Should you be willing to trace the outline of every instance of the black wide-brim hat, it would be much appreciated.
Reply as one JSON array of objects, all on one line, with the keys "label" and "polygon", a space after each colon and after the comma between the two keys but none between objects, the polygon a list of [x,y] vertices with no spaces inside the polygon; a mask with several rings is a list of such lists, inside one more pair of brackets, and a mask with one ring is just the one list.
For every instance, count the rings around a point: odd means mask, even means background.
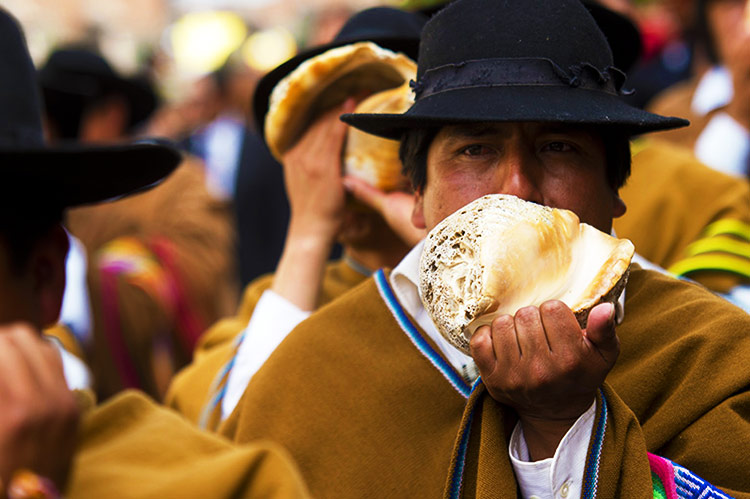
[{"label": "black wide-brim hat", "polygon": [[44,142],[36,74],[21,31],[16,20],[0,8],[0,74],[6,75],[0,82],[0,196],[5,202],[9,199],[18,200],[44,207],[59,209],[107,200],[138,192],[154,185],[171,173],[181,160],[180,154],[173,148],[162,144],[146,143],[128,145],[96,146],[74,144],[49,147]]},{"label": "black wide-brim hat", "polygon": [[423,15],[389,7],[373,7],[354,14],[342,27],[332,42],[304,50],[265,75],[257,84],[253,97],[253,117],[257,132],[264,136],[265,119],[269,106],[269,98],[276,84],[307,60],[334,48],[359,42],[370,41],[383,48],[396,52],[402,52],[414,60],[418,58],[420,32],[428,18]]},{"label": "black wide-brim hat", "polygon": [[541,122],[614,128],[630,136],[652,131],[663,130],[689,125],[686,120],[653,114],[626,104],[621,95],[625,75],[613,66],[612,53],[606,39],[591,15],[579,0],[456,0],[434,15],[423,29],[418,62],[417,81],[413,83],[416,103],[403,114],[347,114],[342,116],[343,121],[366,132],[398,141],[406,130],[414,128],[438,127],[448,124],[489,122]]},{"label": "black wide-brim hat", "polygon": [[38,81],[45,95],[49,94],[81,98],[84,103],[113,94],[121,96],[126,100],[129,112],[127,129],[129,129],[145,121],[158,107],[159,99],[153,86],[148,80],[142,77],[126,77],[119,74],[113,69],[103,56],[88,49],[76,46],[70,46],[57,49],[51,53],[44,64],[38,72]]}]

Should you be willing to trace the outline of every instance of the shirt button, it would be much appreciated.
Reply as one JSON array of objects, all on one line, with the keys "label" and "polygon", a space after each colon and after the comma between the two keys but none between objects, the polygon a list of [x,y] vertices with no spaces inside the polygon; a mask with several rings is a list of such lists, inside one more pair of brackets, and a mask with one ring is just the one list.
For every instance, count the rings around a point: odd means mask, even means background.
[{"label": "shirt button", "polygon": [[540,497],[536,495],[531,495],[529,499],[541,499]]},{"label": "shirt button", "polygon": [[564,483],[560,490],[560,494],[562,498],[566,498],[568,496],[569,492],[569,482],[565,482],[567,483]]}]

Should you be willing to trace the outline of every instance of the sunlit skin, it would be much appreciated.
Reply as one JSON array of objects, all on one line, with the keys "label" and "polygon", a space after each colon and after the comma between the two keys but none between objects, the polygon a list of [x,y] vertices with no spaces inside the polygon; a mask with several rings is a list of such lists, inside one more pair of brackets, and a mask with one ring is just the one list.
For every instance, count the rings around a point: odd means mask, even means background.
[{"label": "sunlit skin", "polygon": [[[613,218],[624,214],[625,206],[607,180],[604,143],[598,135],[587,129],[537,123],[496,123],[447,126],[440,130],[428,150],[426,186],[417,194],[412,220],[415,226],[429,230],[447,216],[473,200],[490,193],[512,194],[526,200],[552,207],[572,210],[583,221],[609,233]],[[552,457],[560,441],[576,420],[593,403],[596,392],[613,366],[619,353],[619,342],[614,330],[614,310],[611,304],[601,304],[591,311],[587,330],[581,331],[571,310],[560,301],[549,301],[538,307],[523,307],[514,316],[504,315],[476,331],[471,342],[471,352],[491,396],[500,402],[513,407],[519,415],[531,459],[536,460]]]},{"label": "sunlit skin", "polygon": [[431,229],[447,216],[468,203],[486,194],[497,193],[512,194],[526,200],[552,207],[573,210],[581,220],[605,232],[610,232],[613,218],[624,214],[625,206],[607,180],[604,145],[599,137],[583,129],[574,129],[536,123],[501,124],[446,126],[438,133],[429,148],[426,186],[418,193],[413,218],[414,226]]}]

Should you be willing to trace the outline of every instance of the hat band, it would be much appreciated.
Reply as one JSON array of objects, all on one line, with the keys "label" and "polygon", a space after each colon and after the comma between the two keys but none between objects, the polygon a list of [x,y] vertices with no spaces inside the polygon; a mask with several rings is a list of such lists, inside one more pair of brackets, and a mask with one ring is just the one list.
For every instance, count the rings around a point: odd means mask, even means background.
[{"label": "hat band", "polygon": [[625,78],[625,74],[612,66],[601,71],[591,64],[587,63],[569,67],[568,73],[551,60],[543,58],[494,58],[469,61],[457,64],[450,64],[427,70],[418,81],[410,83],[417,99],[452,90],[487,87],[538,86],[561,86],[600,91],[616,96],[620,95],[620,88]]}]

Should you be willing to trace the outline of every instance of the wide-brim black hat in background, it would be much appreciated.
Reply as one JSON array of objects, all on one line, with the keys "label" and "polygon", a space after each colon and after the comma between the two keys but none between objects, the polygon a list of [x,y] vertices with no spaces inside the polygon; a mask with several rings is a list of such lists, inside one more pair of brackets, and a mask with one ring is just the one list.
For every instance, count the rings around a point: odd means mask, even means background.
[{"label": "wide-brim black hat in background", "polygon": [[628,135],[687,126],[686,120],[652,114],[626,104],[620,94],[625,74],[614,68],[612,54],[606,39],[591,15],[579,0],[456,0],[433,16],[423,29],[419,54],[417,80],[414,84],[415,104],[404,114],[349,114],[342,117],[344,121],[364,131],[387,138],[399,139],[407,129],[441,126],[452,123],[497,122],[542,122],[617,128]]},{"label": "wide-brim black hat in background", "polygon": [[418,58],[420,32],[428,18],[418,13],[412,13],[389,7],[373,7],[356,13],[348,20],[330,43],[310,48],[301,52],[265,75],[258,83],[253,96],[253,116],[256,129],[263,137],[264,133],[265,119],[269,106],[269,98],[276,84],[305,61],[334,48],[359,42],[368,41],[395,52],[402,52],[414,60]]},{"label": "wide-brim black hat in background", "polygon": [[154,112],[159,103],[158,95],[150,82],[143,78],[120,76],[100,54],[86,48],[75,46],[57,48],[51,54],[38,72],[38,80],[45,96],[59,94],[61,98],[77,98],[84,103],[89,103],[94,100],[112,95],[119,95],[126,100],[129,113],[127,129],[130,129],[142,123]]},{"label": "wide-brim black hat in background", "polygon": [[600,4],[598,0],[583,0],[583,3],[592,15],[598,26],[605,36],[611,48],[615,67],[627,73],[639,59],[642,53],[642,41],[639,29],[632,21],[625,16]]},{"label": "wide-brim black hat in background", "polygon": [[38,205],[62,208],[97,202],[137,192],[156,184],[174,170],[182,157],[174,148],[159,144],[143,144],[93,147],[75,144],[51,147],[44,143],[39,96],[35,70],[27,49],[24,37],[16,20],[4,10],[0,8],[0,74],[5,75],[0,82],[0,196],[29,199]]}]

